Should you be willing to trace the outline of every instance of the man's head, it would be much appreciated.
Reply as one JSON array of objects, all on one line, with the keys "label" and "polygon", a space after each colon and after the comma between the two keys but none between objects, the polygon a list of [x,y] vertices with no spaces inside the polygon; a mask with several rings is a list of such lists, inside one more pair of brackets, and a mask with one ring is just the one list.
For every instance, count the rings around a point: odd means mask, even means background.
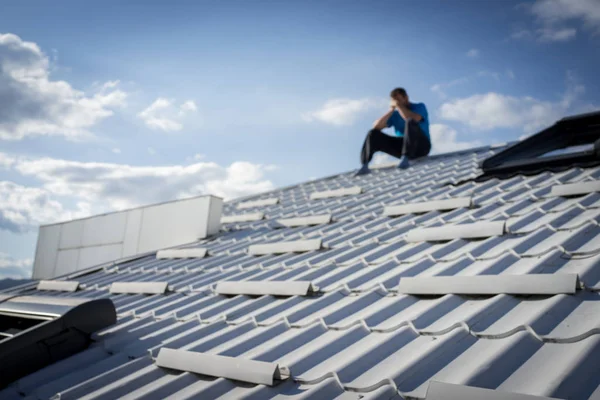
[{"label": "man's head", "polygon": [[393,101],[398,102],[402,104],[408,104],[409,100],[408,95],[405,89],[403,88],[395,88],[390,92],[390,96]]}]

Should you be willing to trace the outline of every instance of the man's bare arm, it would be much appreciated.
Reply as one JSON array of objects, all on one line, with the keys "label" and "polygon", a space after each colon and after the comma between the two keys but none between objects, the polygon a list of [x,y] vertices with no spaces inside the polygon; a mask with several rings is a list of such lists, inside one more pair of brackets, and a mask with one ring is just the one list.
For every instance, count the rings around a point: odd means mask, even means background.
[{"label": "man's bare arm", "polygon": [[411,119],[420,122],[423,118],[421,115],[410,110],[407,106],[403,105],[397,105],[397,107],[398,111],[405,121],[406,120]]},{"label": "man's bare arm", "polygon": [[393,107],[387,113],[374,122],[373,128],[376,129],[381,130],[387,127],[387,122],[394,111]]}]

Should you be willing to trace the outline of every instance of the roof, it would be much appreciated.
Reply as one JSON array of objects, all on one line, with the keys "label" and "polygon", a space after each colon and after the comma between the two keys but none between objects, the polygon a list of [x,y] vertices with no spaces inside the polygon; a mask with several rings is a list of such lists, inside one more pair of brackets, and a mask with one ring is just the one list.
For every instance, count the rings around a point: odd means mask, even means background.
[{"label": "roof", "polygon": [[[200,254],[194,258],[160,257],[151,254],[65,277],[79,282],[78,292],[41,291],[30,285],[10,290],[28,295],[112,299],[117,309],[118,324],[96,333],[90,348],[25,377],[0,392],[1,399],[72,398],[101,399],[207,398],[356,399],[425,398],[432,381],[547,397],[577,399],[600,398],[600,295],[600,193],[593,192],[564,197],[553,194],[553,186],[600,180],[600,167],[567,169],[477,181],[480,162],[501,149],[489,147],[420,159],[410,169],[382,168],[360,178],[350,172],[226,203],[224,216],[254,214],[225,224],[219,236],[197,242],[193,247],[208,250],[181,254]],[[217,355],[260,362],[248,365],[248,373],[288,368],[290,378],[273,385],[244,382],[244,371],[228,374]],[[129,281],[138,293],[110,291],[116,281],[121,290]],[[436,293],[427,292],[432,277],[455,277],[450,281],[435,281]],[[165,281],[169,286],[144,295],[144,287],[155,285]],[[297,218],[331,214],[331,218],[309,219],[306,226]],[[161,349],[188,350],[182,359]],[[412,296],[399,289],[399,281],[416,291]],[[554,284],[535,278],[541,275],[556,275]],[[194,372],[181,372],[188,358]],[[468,277],[487,276],[473,284]],[[525,283],[519,282],[519,275],[530,275]],[[440,201],[467,197],[469,201]],[[196,360],[191,352],[207,357]],[[294,217],[293,223],[277,221]]]}]

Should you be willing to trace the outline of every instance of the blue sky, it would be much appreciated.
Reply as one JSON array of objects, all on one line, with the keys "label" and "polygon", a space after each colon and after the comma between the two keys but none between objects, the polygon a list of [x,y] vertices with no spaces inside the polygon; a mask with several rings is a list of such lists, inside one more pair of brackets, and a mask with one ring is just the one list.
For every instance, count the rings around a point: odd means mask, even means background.
[{"label": "blue sky", "polygon": [[386,111],[387,95],[393,87],[404,86],[413,100],[425,102],[429,110],[435,152],[442,152],[517,139],[567,115],[600,108],[600,3],[596,0],[479,1],[301,1],[174,1],[44,2],[23,0],[3,3],[0,20],[0,276],[28,276],[39,224],[209,192],[229,199],[356,168],[362,139],[374,120]]}]

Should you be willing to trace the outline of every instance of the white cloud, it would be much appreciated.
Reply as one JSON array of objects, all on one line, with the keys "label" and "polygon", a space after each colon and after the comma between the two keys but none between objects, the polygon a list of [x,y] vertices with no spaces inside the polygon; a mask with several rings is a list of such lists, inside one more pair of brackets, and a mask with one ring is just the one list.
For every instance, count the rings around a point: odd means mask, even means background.
[{"label": "white cloud", "polygon": [[458,140],[458,135],[456,130],[444,124],[432,124],[430,127],[430,132],[432,143],[432,154],[450,152],[468,149],[483,145],[479,140],[469,141],[462,141]]},{"label": "white cloud", "polygon": [[185,102],[180,106],[180,110],[179,112],[181,116],[187,112],[195,112],[197,111],[197,107],[194,101],[190,100],[189,100]]},{"label": "white cloud", "polygon": [[373,158],[371,162],[371,166],[378,165],[390,164],[391,163],[398,162],[398,159],[387,154],[382,152],[377,152],[379,153],[374,154]]},{"label": "white cloud", "polygon": [[173,99],[170,99],[159,97],[149,106],[138,114],[138,117],[142,119],[149,128],[166,132],[173,132],[183,130],[182,118],[187,114],[197,112],[197,107],[194,101],[190,100],[183,103],[177,108]]},{"label": "white cloud", "polygon": [[597,0],[537,0],[531,7],[531,12],[547,25],[554,25],[565,22],[578,20],[583,22],[584,26],[596,32],[600,32],[600,2]]},{"label": "white cloud", "polygon": [[50,192],[44,188],[32,187],[27,187],[8,181],[0,181],[0,229],[6,230],[16,233],[20,233],[36,229],[38,225],[84,216],[88,210],[84,203],[79,204],[78,209],[72,210],[65,209],[61,203],[54,198]]},{"label": "white cloud", "polygon": [[127,95],[124,91],[117,89],[119,81],[112,81],[100,86],[93,94],[74,89],[68,82],[51,80],[49,60],[36,43],[23,41],[20,37],[10,34],[0,34],[0,140],[19,140],[29,136],[44,135],[62,136],[68,139],[73,140],[92,137],[90,130],[95,124],[112,115],[115,109],[124,106]]},{"label": "white cloud", "polygon": [[8,254],[0,252],[0,279],[5,279],[9,278],[14,279],[18,279],[31,278],[32,267],[32,263],[33,263],[31,259],[15,259],[9,256]]},{"label": "white cloud", "polygon": [[572,25],[578,23],[582,23],[583,27],[596,34],[600,33],[600,2],[597,0],[538,0],[531,4],[520,5],[519,9],[525,10],[536,18],[536,28],[530,29],[523,29],[512,33],[511,37],[514,39],[524,39],[529,40],[534,39],[541,42],[566,42],[576,37],[578,29]]},{"label": "white cloud", "polygon": [[480,54],[480,51],[477,49],[473,48],[466,52],[467,57],[472,58],[478,58]]},{"label": "white cloud", "polygon": [[536,31],[538,36],[538,39],[543,42],[563,42],[568,41],[572,39],[576,36],[577,30],[573,28],[541,28]]},{"label": "white cloud", "polygon": [[[12,171],[41,182],[41,187],[26,187],[10,182],[0,182],[0,229],[16,232],[22,232],[34,229],[37,225],[85,216],[90,214],[127,208],[202,194],[212,194],[229,199],[274,189],[274,184],[264,175],[273,170],[274,166],[237,161],[225,167],[212,162],[198,162],[181,165],[155,166],[136,166],[112,163],[84,162],[47,158],[15,157],[10,167]],[[73,203],[77,206],[66,206]]]},{"label": "white cloud", "polygon": [[443,104],[440,109],[440,115],[443,119],[460,122],[478,130],[488,130],[496,128],[520,128],[526,133],[530,133],[551,124],[562,117],[570,113],[574,113],[574,104],[580,94],[584,92],[584,87],[575,83],[573,76],[569,73],[567,81],[567,90],[560,101],[545,101],[528,96],[524,97],[516,97],[493,92],[478,94],[465,98],[453,99]]},{"label": "white cloud", "polygon": [[329,100],[318,110],[304,114],[303,117],[305,121],[311,122],[316,120],[325,123],[336,126],[346,126],[351,125],[368,112],[375,109],[384,109],[388,104],[387,100],[369,98],[355,99],[340,98]]}]

